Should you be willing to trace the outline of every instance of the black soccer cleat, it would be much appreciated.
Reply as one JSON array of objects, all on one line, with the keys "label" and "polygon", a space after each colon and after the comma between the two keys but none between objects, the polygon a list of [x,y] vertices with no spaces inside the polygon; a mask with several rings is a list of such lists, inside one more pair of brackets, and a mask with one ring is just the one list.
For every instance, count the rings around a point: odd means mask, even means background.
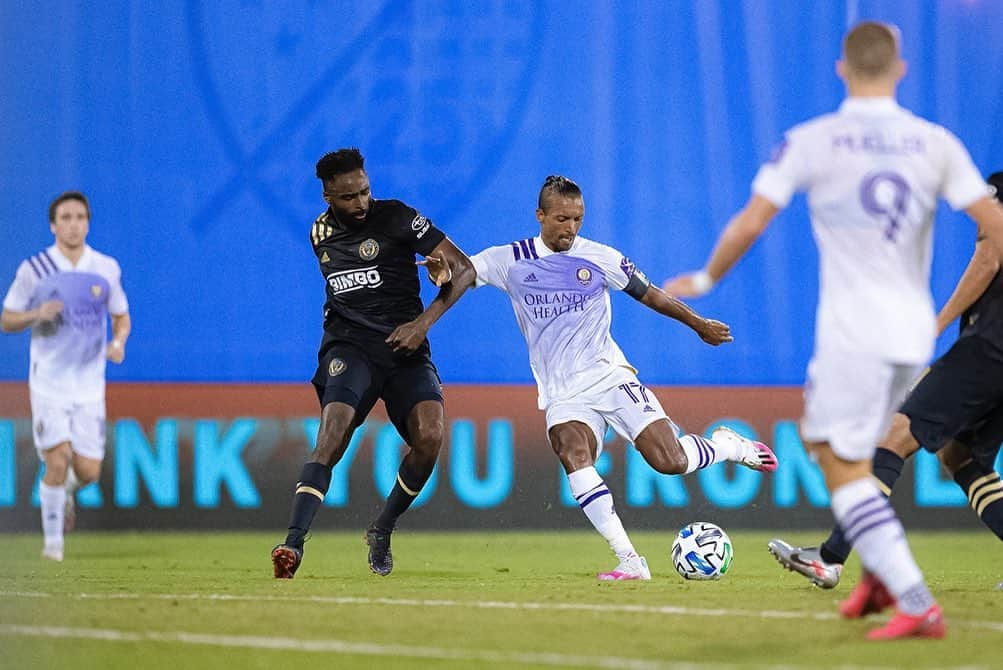
[{"label": "black soccer cleat", "polygon": [[271,553],[271,559],[273,564],[274,576],[277,579],[292,579],[302,560],[303,551],[301,549],[283,544],[275,546]]},{"label": "black soccer cleat", "polygon": [[391,537],[391,531],[373,525],[368,528],[366,534],[366,541],[369,547],[368,560],[371,571],[380,576],[388,576],[393,570],[393,561],[390,543]]}]

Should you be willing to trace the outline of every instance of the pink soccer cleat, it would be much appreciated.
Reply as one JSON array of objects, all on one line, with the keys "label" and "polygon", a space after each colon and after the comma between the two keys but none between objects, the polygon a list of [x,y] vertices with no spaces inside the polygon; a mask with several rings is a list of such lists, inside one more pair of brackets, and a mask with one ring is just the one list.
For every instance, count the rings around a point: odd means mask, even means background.
[{"label": "pink soccer cleat", "polygon": [[747,439],[728,427],[722,426],[713,431],[711,438],[713,442],[733,445],[738,456],[734,460],[739,463],[754,470],[765,472],[775,472],[778,466],[778,461],[774,452],[764,443]]},{"label": "pink soccer cleat", "polygon": [[602,581],[651,580],[651,575],[645,557],[635,555],[621,560],[619,564],[614,570],[597,574],[597,580]]},{"label": "pink soccer cleat", "polygon": [[870,631],[866,637],[870,640],[888,640],[912,637],[942,639],[946,634],[946,625],[940,605],[934,604],[922,614],[913,616],[898,611],[885,626]]},{"label": "pink soccer cleat", "polygon": [[872,574],[865,572],[862,576],[861,580],[846,599],[839,604],[839,611],[844,618],[860,618],[869,614],[879,612],[894,604],[894,599],[880,580]]}]

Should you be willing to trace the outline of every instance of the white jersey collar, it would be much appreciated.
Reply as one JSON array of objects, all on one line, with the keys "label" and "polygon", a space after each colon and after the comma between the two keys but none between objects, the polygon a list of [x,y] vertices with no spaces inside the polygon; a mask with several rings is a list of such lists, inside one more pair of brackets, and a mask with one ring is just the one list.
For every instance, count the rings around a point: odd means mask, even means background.
[{"label": "white jersey collar", "polygon": [[550,255],[559,254],[565,254],[577,251],[581,244],[583,238],[579,235],[576,235],[571,247],[566,252],[556,252],[550,249],[542,240],[542,236],[538,235],[533,239],[538,255],[542,258]]},{"label": "white jersey collar", "polygon": [[839,109],[840,113],[861,113],[873,115],[874,114],[887,114],[903,110],[893,97],[849,97],[844,100]]},{"label": "white jersey collar", "polygon": [[55,263],[58,269],[62,271],[72,271],[84,267],[86,267],[92,254],[92,250],[88,245],[84,244],[84,250],[75,266],[60,250],[57,245],[54,244],[46,249],[46,253],[50,256]]}]

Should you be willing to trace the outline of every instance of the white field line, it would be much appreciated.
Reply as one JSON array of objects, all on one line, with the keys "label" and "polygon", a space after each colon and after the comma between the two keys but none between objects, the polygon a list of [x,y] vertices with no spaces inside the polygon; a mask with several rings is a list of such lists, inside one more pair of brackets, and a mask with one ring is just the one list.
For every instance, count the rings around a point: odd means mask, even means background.
[{"label": "white field line", "polygon": [[[661,606],[619,604],[553,603],[507,601],[473,601],[420,599],[317,596],[287,596],[218,594],[105,593],[60,594],[41,592],[0,591],[0,598],[69,598],[85,600],[151,600],[313,603],[343,605],[383,605],[388,606],[461,608],[497,610],[546,611],[566,611],[647,614],[681,616],[723,617],[798,620],[832,621],[841,618],[831,612],[811,612],[791,610],[747,610],[723,608],[700,608],[665,605]],[[959,626],[1003,633],[1003,621],[960,620],[948,617],[948,626]]]},{"label": "white field line", "polygon": [[[728,664],[681,662],[663,662],[639,658],[475,649],[465,649],[357,642],[329,639],[318,640],[274,637],[206,634],[200,633],[156,631],[130,631],[106,629],[0,624],[0,636],[99,640],[109,642],[144,643],[149,642],[234,648],[274,650],[368,656],[400,657],[464,662],[513,664],[523,668],[528,665],[623,670],[734,670],[753,667],[763,670],[795,670],[800,666],[768,664]],[[864,666],[841,665],[832,667],[838,670],[869,670]],[[985,666],[956,666],[953,670],[986,670]]]},{"label": "white field line", "polygon": [[306,639],[157,631],[127,631],[111,629],[78,628],[0,624],[0,635],[57,638],[91,639],[112,642],[153,642],[222,647],[345,654],[350,655],[401,657],[482,663],[504,663],[509,664],[637,670],[704,670],[733,667],[687,664],[670,664],[642,659],[612,656],[593,656],[546,653],[431,647],[344,641],[333,639]]}]

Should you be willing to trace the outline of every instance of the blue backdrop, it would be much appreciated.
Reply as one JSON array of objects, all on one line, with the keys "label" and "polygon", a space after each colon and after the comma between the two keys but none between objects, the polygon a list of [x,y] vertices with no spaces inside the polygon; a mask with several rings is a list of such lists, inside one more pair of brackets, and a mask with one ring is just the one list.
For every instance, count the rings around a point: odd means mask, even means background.
[{"label": "blue backdrop", "polygon": [[[79,187],[92,201],[91,245],[121,259],[135,327],[125,365],[109,369],[110,378],[135,380],[300,381],[312,374],[324,289],[308,243],[309,223],[324,208],[312,165],[322,153],[347,144],[362,147],[376,197],[397,197],[422,210],[468,252],[535,234],[535,197],[546,174],[563,173],[577,180],[585,191],[587,211],[584,235],[619,247],[655,280],[699,266],[728,216],[746,200],[751,177],[787,127],[838,106],[843,90],[832,69],[846,25],[860,17],[898,22],[910,70],[899,94],[905,106],[956,131],[983,172],[1003,169],[1003,4],[991,0],[790,2],[783,0],[540,2],[533,0],[422,0],[387,2],[104,2],[0,2],[0,281],[5,289],[21,260],[51,242],[45,207],[58,191]],[[783,213],[749,257],[696,309],[732,323],[736,343],[717,349],[623,296],[615,298],[615,336],[649,384],[798,384],[811,349],[816,291],[816,262],[803,199]],[[455,382],[531,382],[526,352],[504,295],[483,288],[467,296],[433,331],[433,349],[444,380]],[[968,259],[975,229],[964,217],[942,210],[937,232],[934,290],[943,302]],[[0,337],[0,379],[24,379],[27,371],[27,335]]]}]

